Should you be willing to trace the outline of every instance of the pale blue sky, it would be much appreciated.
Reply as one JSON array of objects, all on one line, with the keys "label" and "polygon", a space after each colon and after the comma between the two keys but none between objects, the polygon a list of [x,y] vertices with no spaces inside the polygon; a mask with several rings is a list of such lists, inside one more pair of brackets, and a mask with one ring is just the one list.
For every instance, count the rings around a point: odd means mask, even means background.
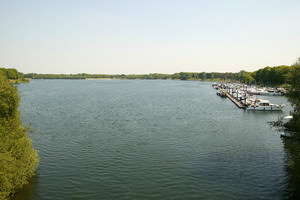
[{"label": "pale blue sky", "polygon": [[159,73],[218,71],[222,72],[229,71],[236,72],[242,70],[253,71],[265,66],[290,65],[300,56],[300,0],[294,0],[183,0],[20,0],[0,0],[0,67],[14,67],[23,72],[50,73],[87,73],[124,74]]}]

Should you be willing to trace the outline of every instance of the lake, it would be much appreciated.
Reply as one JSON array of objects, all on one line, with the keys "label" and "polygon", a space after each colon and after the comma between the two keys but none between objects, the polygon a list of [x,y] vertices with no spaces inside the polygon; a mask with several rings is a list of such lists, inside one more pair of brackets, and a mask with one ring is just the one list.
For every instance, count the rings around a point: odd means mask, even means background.
[{"label": "lake", "polygon": [[[283,142],[279,135],[268,123],[288,114],[291,107],[287,106],[282,112],[257,112],[238,109],[229,99],[220,98],[209,82],[158,80],[32,80],[32,82],[18,86],[22,99],[21,106],[23,123],[36,131],[29,134],[35,148],[39,151],[40,163],[37,174],[26,187],[19,192],[14,199],[42,200],[53,199],[57,200],[92,199],[144,199],[240,199],[285,199],[289,196],[287,166],[287,157],[283,147]],[[288,104],[286,97],[265,97],[275,103]]]}]

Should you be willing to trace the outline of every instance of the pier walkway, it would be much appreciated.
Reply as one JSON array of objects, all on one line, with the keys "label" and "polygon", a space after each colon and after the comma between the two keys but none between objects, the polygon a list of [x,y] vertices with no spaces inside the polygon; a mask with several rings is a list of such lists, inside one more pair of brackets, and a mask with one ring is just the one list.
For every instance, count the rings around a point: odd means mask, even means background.
[{"label": "pier walkway", "polygon": [[239,108],[244,109],[247,107],[242,103],[238,101],[228,93],[225,91],[226,96]]},{"label": "pier walkway", "polygon": [[[238,108],[242,109],[246,109],[246,106],[241,102],[240,102],[237,100],[232,96],[225,90],[223,90],[223,93],[227,94],[226,95]],[[218,87],[217,87],[217,89],[222,89]]]}]

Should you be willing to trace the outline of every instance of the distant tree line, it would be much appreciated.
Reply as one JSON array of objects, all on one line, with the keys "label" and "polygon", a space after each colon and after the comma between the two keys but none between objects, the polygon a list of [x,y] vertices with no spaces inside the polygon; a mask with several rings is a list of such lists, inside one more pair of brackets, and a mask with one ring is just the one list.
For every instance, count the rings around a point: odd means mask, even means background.
[{"label": "distant tree line", "polygon": [[243,83],[265,85],[279,85],[287,83],[287,76],[291,69],[291,66],[281,65],[283,66],[270,67],[266,67],[253,72],[247,72],[243,70],[237,73],[227,72],[223,73],[219,72],[202,72],[198,73],[194,72],[183,72],[171,74],[151,73],[153,74],[132,74],[128,75],[122,74],[117,75],[97,74],[88,74],[84,73],[74,74],[37,74],[35,73],[21,74],[23,78],[40,79],[82,79],[95,78],[126,79],[157,79],[164,80],[168,79],[175,80],[189,80],[212,81],[232,81],[236,82],[238,81]]},{"label": "distant tree line", "polygon": [[215,72],[209,73],[203,72],[199,73],[185,72],[179,72],[181,73],[167,74],[156,73],[148,74],[131,74],[127,75],[123,74],[116,75],[98,74],[88,74],[84,73],[74,74],[38,74],[34,73],[22,74],[22,77],[26,78],[37,79],[77,79],[100,78],[123,79],[157,79],[164,80],[168,79],[177,80],[200,80],[204,81],[209,80],[207,81],[213,80],[220,81],[224,79],[234,80],[238,80],[243,78],[240,73],[223,73]]},{"label": "distant tree line", "polygon": [[17,189],[21,188],[24,184],[28,183],[29,179],[33,176],[39,162],[37,151],[33,149],[31,140],[27,134],[28,128],[23,127],[19,110],[18,109],[20,98],[16,88],[7,78],[16,78],[17,74],[15,70],[7,69],[9,70],[1,69],[0,72],[0,199],[6,199],[11,196]]}]

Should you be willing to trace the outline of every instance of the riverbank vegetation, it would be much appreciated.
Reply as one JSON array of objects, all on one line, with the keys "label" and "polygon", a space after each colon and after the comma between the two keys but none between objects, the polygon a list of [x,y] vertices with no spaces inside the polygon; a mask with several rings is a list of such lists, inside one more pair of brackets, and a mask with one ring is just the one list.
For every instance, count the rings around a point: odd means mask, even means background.
[{"label": "riverbank vegetation", "polygon": [[288,77],[289,89],[288,97],[294,108],[293,117],[289,122],[285,124],[285,127],[289,130],[296,132],[300,134],[300,57],[297,62],[293,65],[287,77]]},{"label": "riverbank vegetation", "polygon": [[20,74],[19,73],[16,69],[12,68],[9,69],[5,68],[0,68],[0,73],[2,73],[7,79],[11,79],[15,80],[20,78]]},{"label": "riverbank vegetation", "polygon": [[283,78],[285,81],[286,85],[285,85],[288,92],[287,95],[289,101],[293,107],[293,110],[292,117],[289,121],[285,123],[280,119],[270,124],[276,127],[282,128],[288,131],[291,131],[293,136],[292,137],[299,140],[300,138],[300,57],[297,62],[289,68],[285,68],[281,71],[285,71],[283,77],[278,77],[278,79]]},{"label": "riverbank vegetation", "polygon": [[238,80],[242,79],[243,81],[243,75],[245,72],[243,70],[242,72],[236,73],[225,73],[213,72],[209,73],[203,72],[199,73],[183,72],[171,74],[163,74],[159,73],[147,74],[131,74],[127,75],[123,74],[116,75],[98,74],[88,74],[84,73],[76,74],[38,74],[34,73],[24,74],[21,76],[25,78],[38,79],[153,79],[168,80],[166,79],[177,80],[188,80],[211,81],[220,81],[225,79],[228,80]]},{"label": "riverbank vegetation", "polygon": [[23,75],[22,73],[20,74],[16,69],[12,68],[0,68],[0,73],[6,77],[11,83],[16,84],[24,83],[29,82],[29,79],[25,78],[21,75]]},{"label": "riverbank vegetation", "polygon": [[283,123],[281,119],[274,123],[277,124],[276,126],[284,127],[285,131],[291,131],[294,133],[292,139],[293,140],[288,139],[284,140],[283,144],[284,144],[285,151],[287,154],[287,159],[288,163],[287,167],[288,177],[288,186],[292,193],[287,199],[299,199],[300,193],[300,147],[299,143],[300,133],[300,57],[297,62],[289,68],[284,68],[280,69],[280,73],[284,74],[283,77],[277,77],[278,79],[283,78],[286,83],[288,83],[287,87],[288,91],[287,95],[288,99],[291,103],[294,109],[292,114],[293,118],[291,119],[287,123]]},{"label": "riverbank vegetation", "polygon": [[31,140],[27,134],[28,128],[24,127],[21,120],[20,112],[18,109],[20,98],[16,88],[7,78],[11,78],[15,80],[19,80],[18,74],[16,70],[7,70],[1,69],[0,72],[0,139],[0,199],[5,199],[10,196],[25,184],[28,183],[29,179],[33,176],[39,162],[37,151],[33,149]]}]

